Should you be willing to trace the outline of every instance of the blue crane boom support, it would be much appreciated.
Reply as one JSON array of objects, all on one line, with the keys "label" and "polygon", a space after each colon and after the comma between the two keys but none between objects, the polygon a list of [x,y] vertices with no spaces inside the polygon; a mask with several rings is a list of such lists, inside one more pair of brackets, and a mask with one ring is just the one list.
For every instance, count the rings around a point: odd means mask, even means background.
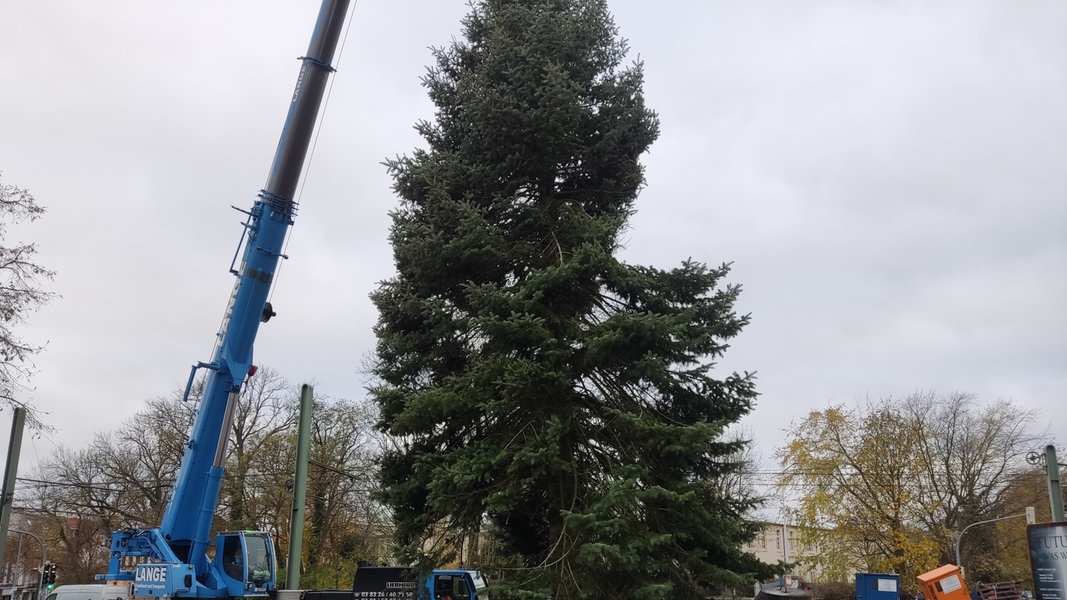
[{"label": "blue crane boom support", "polygon": [[[289,228],[293,224],[296,208],[294,197],[324,93],[350,0],[324,0],[302,65],[268,179],[247,215],[239,266],[230,270],[236,277],[211,362],[194,365],[190,383],[198,368],[208,369],[201,400],[172,495],[160,525],[157,529],[116,531],[113,535],[109,573],[97,578],[111,580],[135,580],[135,595],[200,597],[263,596],[274,587],[274,550],[268,535],[261,533],[219,534],[214,562],[207,557],[210,531],[217,504],[232,416],[242,385],[252,366],[254,342],[260,325],[275,314],[267,300]],[[229,560],[239,553],[258,555],[264,570],[250,564],[233,570],[223,566],[224,552]],[[134,572],[122,563],[126,556],[140,563]]]}]

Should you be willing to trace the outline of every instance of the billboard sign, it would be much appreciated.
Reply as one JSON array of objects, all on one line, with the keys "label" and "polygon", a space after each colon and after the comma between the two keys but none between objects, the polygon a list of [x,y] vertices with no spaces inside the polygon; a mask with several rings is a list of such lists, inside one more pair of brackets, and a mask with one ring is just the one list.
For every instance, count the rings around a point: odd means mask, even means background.
[{"label": "billboard sign", "polygon": [[1031,565],[1037,600],[1067,600],[1067,522],[1028,525],[1027,532]]}]

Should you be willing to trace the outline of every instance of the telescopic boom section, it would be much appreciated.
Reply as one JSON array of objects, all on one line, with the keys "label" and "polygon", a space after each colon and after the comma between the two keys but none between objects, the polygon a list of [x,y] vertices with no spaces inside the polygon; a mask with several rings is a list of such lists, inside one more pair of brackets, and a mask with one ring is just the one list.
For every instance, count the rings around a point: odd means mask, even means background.
[{"label": "telescopic boom section", "polygon": [[348,0],[323,2],[309,48],[302,65],[266,186],[253,206],[247,224],[247,237],[235,286],[219,336],[220,340],[211,363],[205,366],[211,370],[205,384],[202,400],[178,476],[173,497],[166,510],[160,530],[181,559],[180,547],[191,545],[189,558],[206,548],[212,518],[216,507],[230,419],[237,395],[252,363],[253,344],[260,324],[270,316],[265,310],[272,281],[278,265],[285,238],[295,214],[294,196],[323,96],[348,5]]},{"label": "telescopic boom section", "polygon": [[[295,216],[294,196],[313,132],[350,0],[325,0],[321,7],[308,51],[304,57],[289,110],[266,185],[248,213],[240,266],[232,271],[237,279],[228,304],[215,353],[210,363],[201,363],[194,367],[209,369],[200,405],[171,498],[158,532],[169,546],[173,557],[193,567],[196,577],[202,584],[213,579],[207,572],[212,568],[206,555],[211,525],[217,504],[232,413],[242,385],[252,364],[253,345],[259,326],[273,315],[267,301],[287,233]],[[117,531],[113,545],[113,560],[118,548],[134,547],[129,541],[121,542]],[[165,548],[154,553],[166,554]]]}]

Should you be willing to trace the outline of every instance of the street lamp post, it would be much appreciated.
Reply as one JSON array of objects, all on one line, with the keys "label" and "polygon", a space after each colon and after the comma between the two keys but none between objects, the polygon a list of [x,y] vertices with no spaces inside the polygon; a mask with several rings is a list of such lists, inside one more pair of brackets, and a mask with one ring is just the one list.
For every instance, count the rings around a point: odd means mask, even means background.
[{"label": "street lamp post", "polygon": [[[41,570],[39,575],[43,576],[44,565],[47,564],[47,552],[46,547],[42,539],[31,533],[14,529],[9,529],[9,533],[16,533],[22,536],[29,536],[38,542],[41,548]],[[41,596],[41,579],[39,576],[37,587],[36,600],[40,600]]]},{"label": "street lamp post", "polygon": [[1026,513],[1012,515],[975,522],[968,525],[962,530],[957,538],[955,545],[956,566],[960,568],[961,576],[965,581],[965,570],[960,559],[960,543],[965,532],[972,527],[979,525],[1015,518],[1026,517]]}]

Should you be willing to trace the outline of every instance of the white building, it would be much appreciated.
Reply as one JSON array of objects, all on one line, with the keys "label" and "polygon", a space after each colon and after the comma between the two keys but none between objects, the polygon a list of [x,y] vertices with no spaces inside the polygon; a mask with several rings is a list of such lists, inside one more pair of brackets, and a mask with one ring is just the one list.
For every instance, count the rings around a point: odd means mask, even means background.
[{"label": "white building", "polygon": [[792,525],[765,522],[763,530],[754,541],[746,545],[745,549],[752,552],[762,561],[772,565],[780,562],[795,564],[789,574],[798,576],[806,582],[821,581],[821,574],[812,559],[818,556],[819,549],[815,547],[809,547],[802,542],[801,528]]}]

